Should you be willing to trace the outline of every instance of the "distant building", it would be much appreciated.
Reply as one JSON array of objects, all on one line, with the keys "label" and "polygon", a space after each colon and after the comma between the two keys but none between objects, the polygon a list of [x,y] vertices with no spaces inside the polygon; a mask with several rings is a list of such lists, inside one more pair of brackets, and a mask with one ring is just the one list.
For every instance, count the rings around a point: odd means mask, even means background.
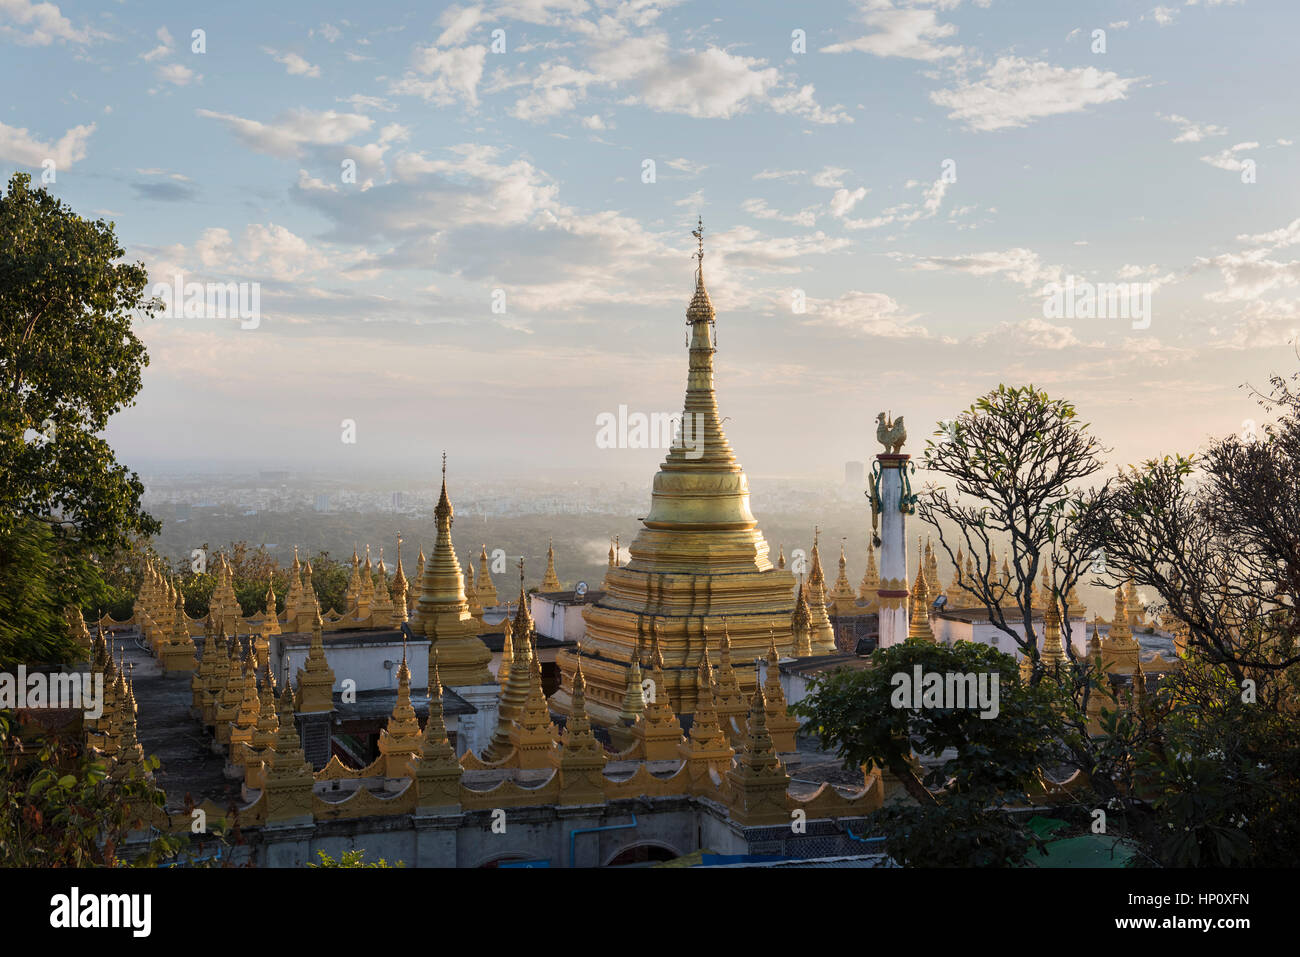
[{"label": "distant building", "polygon": [[318,512],[325,512],[329,510],[329,496],[326,494],[316,494],[314,501],[314,510]]},{"label": "distant building", "polygon": [[865,467],[863,462],[859,461],[847,461],[844,466],[845,484],[852,486],[863,486],[865,477]]}]

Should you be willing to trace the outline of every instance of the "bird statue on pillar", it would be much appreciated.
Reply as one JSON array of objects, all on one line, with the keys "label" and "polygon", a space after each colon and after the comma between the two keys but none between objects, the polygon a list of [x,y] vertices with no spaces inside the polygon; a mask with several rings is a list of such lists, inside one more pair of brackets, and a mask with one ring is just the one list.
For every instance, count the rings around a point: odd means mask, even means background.
[{"label": "bird statue on pillar", "polygon": [[900,415],[897,419],[893,419],[885,412],[879,412],[876,418],[877,424],[877,440],[885,447],[885,451],[890,454],[899,454],[907,436],[904,424],[904,417]]}]

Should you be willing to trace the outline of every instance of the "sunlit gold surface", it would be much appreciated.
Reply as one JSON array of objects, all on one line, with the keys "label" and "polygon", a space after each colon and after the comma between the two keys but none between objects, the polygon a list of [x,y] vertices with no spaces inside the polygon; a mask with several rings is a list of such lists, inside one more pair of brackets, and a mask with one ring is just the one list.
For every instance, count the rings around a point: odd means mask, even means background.
[{"label": "sunlit gold surface", "polygon": [[[755,687],[752,661],[766,653],[770,631],[783,653],[792,649],[793,574],[773,566],[767,544],[750,510],[747,480],[722,430],[714,389],[712,322],[715,314],[700,269],[687,315],[690,332],[689,365],[684,411],[690,441],[677,440],[653,481],[651,508],[629,550],[631,560],[608,567],[601,597],[583,610],[586,626],[583,647],[587,710],[592,720],[606,726],[616,723],[626,695],[629,666],[635,660],[646,662],[653,621],[658,629],[665,676],[657,693],[668,696],[677,713],[691,713],[696,707],[699,668],[707,644],[717,657],[717,641],[726,622],[741,684],[750,695]],[[552,708],[569,713],[575,656],[564,651],[558,656],[563,685],[551,699]]]}]

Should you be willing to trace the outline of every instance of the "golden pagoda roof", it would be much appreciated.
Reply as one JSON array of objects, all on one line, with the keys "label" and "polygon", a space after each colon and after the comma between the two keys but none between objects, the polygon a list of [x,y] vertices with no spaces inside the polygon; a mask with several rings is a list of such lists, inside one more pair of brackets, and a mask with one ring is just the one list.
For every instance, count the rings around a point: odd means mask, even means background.
[{"label": "golden pagoda roof", "polygon": [[[621,714],[617,702],[627,697],[627,670],[639,662],[650,621],[659,628],[667,681],[684,709],[692,707],[697,697],[699,655],[718,651],[717,636],[728,622],[737,655],[749,661],[767,648],[769,628],[774,628],[780,651],[790,649],[795,576],[776,565],[750,508],[748,481],[725,435],[714,388],[715,314],[703,276],[701,248],[688,310],[688,365],[680,428],[653,479],[650,507],[625,557],[616,538],[600,592],[583,607],[587,658],[604,662],[585,670],[588,712],[600,725],[613,726]],[[552,702],[556,711],[568,711],[573,664],[566,655],[559,657],[564,679]],[[746,673],[746,693],[754,680]]]}]

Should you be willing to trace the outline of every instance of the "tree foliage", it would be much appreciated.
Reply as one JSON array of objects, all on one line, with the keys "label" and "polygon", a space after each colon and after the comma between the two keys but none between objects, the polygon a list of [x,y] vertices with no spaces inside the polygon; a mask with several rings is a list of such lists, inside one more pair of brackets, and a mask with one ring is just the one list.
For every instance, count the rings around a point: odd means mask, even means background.
[{"label": "tree foliage", "polygon": [[[1015,659],[986,646],[964,642],[951,646],[910,640],[875,652],[867,670],[836,670],[817,679],[809,695],[792,707],[819,735],[823,749],[834,750],[847,768],[874,767],[890,770],[917,805],[886,807],[875,821],[885,831],[890,852],[898,861],[919,866],[1002,866],[1022,862],[1034,843],[1034,835],[1001,810],[1025,799],[1038,781],[1039,768],[1059,759],[1055,741],[1060,728],[1049,689],[1021,684]],[[895,675],[913,676],[918,665],[922,673],[971,674],[997,677],[998,716],[986,719],[975,708],[896,707]],[[913,759],[914,754],[930,766],[927,772]]]},{"label": "tree foliage", "polygon": [[74,652],[61,616],[67,603],[85,607],[108,597],[94,575],[94,560],[128,547],[133,536],[154,534],[161,526],[141,509],[142,484],[136,475],[117,463],[102,433],[112,415],[133,403],[148,356],[131,328],[132,314],[152,315],[156,305],[144,295],[148,276],[142,264],[120,263],[124,254],[109,222],[85,220],[44,189],[31,189],[29,175],[17,173],[0,199],[0,478],[0,552],[27,565],[3,567],[16,578],[28,579],[21,596],[8,604],[0,639],[0,659],[61,661]]},{"label": "tree foliage", "polygon": [[[1090,496],[1082,484],[1101,469],[1104,450],[1067,400],[1053,399],[1034,386],[1012,387],[1001,385],[980,398],[927,441],[923,467],[949,480],[952,487],[931,484],[918,502],[920,518],[935,527],[941,544],[955,566],[957,542],[971,560],[973,575],[958,567],[958,587],[989,611],[991,623],[1014,640],[1025,654],[1037,660],[1038,637],[1031,600],[1046,560],[1051,559],[1053,589],[1061,605],[1062,621],[1070,620],[1065,598],[1086,568],[1089,543],[1079,535],[1075,518],[1090,507]],[[1010,577],[1004,582],[994,560],[997,543],[1002,541]]]},{"label": "tree foliage", "polygon": [[[151,809],[161,806],[165,796],[143,777],[118,780],[110,778],[104,762],[58,734],[47,735],[29,747],[16,736],[11,712],[0,712],[0,851],[0,867],[42,867],[153,866],[177,854],[182,842],[163,835],[145,841],[141,852],[127,862],[117,855],[133,832],[148,832]],[[149,769],[157,767],[157,758],[147,758]]]}]

